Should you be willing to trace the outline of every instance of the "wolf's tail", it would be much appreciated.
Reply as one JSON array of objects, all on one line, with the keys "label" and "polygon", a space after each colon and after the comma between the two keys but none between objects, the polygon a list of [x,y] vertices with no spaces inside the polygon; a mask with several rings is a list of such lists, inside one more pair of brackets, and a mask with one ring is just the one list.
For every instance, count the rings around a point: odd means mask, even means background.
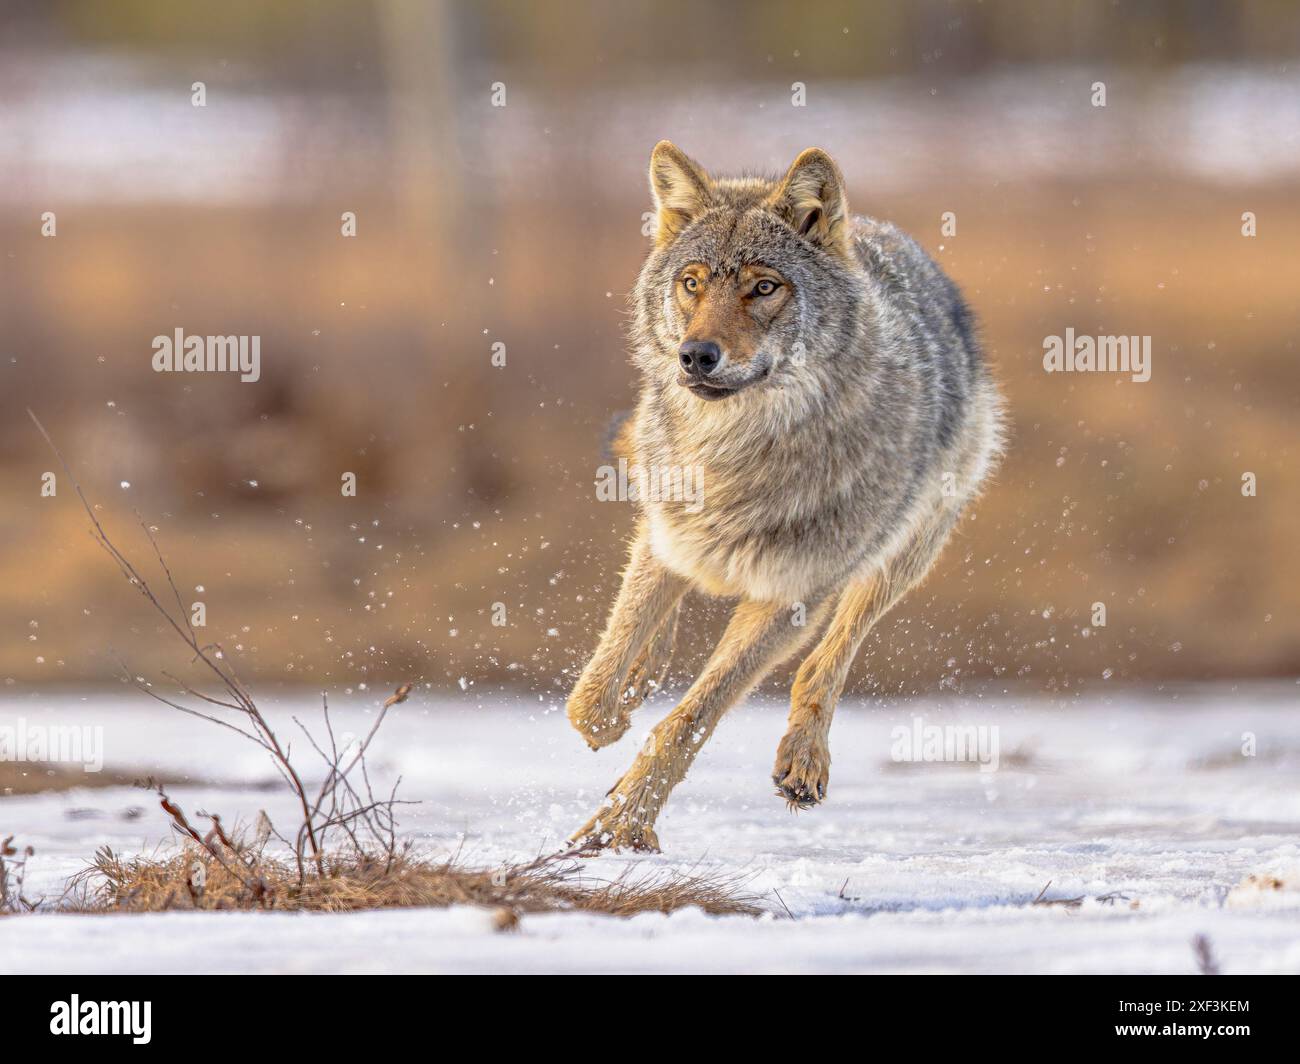
[{"label": "wolf's tail", "polygon": [[601,461],[606,462],[613,462],[620,458],[630,458],[632,453],[631,438],[631,431],[633,423],[633,410],[624,410],[615,413],[606,427],[601,446]]}]

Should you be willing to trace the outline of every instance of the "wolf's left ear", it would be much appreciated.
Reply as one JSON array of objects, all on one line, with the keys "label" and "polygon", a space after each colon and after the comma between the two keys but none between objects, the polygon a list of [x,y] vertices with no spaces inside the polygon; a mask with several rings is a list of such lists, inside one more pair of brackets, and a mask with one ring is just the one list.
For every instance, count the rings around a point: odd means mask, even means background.
[{"label": "wolf's left ear", "polygon": [[799,155],[767,202],[801,236],[833,253],[846,257],[851,256],[850,217],[843,177],[836,163],[826,152],[818,148],[809,148]]},{"label": "wolf's left ear", "polygon": [[671,142],[662,139],[653,149],[650,162],[649,180],[658,216],[656,243],[662,245],[669,242],[710,204],[712,196],[712,185],[708,174]]}]

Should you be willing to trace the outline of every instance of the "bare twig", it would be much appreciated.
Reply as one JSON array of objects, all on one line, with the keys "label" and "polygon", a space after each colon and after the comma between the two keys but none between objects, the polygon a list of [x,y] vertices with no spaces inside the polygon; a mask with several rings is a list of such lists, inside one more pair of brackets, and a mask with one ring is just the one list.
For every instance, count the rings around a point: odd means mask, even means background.
[{"label": "bare twig", "polygon": [[[329,717],[328,700],[323,700],[323,712],[331,750],[328,755],[296,718],[314,749],[325,759],[328,771],[318,793],[311,799],[291,755],[291,746],[282,743],[218,643],[200,644],[176,581],[152,529],[140,515],[136,515],[165,578],[176,613],[160,599],[139,569],[112,541],[65,458],[32,410],[28,414],[61,464],[91,522],[94,539],[191,652],[191,663],[202,665],[222,689],[222,696],[208,694],[166,672],[185,697],[242,717],[243,726],[161,694],[123,667],[124,673],[140,691],[174,709],[233,731],[265,750],[297,802],[302,816],[292,848],[301,887],[310,861],[318,876],[325,876],[325,849],[331,828],[342,832],[358,855],[365,853],[366,843],[357,833],[358,824],[381,846],[391,868],[396,849],[394,807],[399,804],[393,792],[388,799],[374,799],[364,759],[390,707],[407,700],[413,685],[403,683],[383,704],[369,732],[345,765],[341,763],[348,751],[338,751]],[[212,841],[198,835],[181,812],[160,790],[164,806],[177,828],[220,861],[227,859]],[[222,848],[231,849],[218,818],[213,816],[214,832]],[[364,800],[351,781],[351,774],[359,768],[366,792]]]}]

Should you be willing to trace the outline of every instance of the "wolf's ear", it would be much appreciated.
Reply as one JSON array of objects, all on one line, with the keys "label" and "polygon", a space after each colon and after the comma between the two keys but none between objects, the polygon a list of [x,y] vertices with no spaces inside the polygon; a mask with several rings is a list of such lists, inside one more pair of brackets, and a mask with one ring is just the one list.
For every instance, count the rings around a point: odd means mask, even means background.
[{"label": "wolf's ear", "polygon": [[846,257],[851,256],[850,217],[843,177],[836,163],[826,152],[818,148],[808,148],[799,155],[767,201],[773,208],[801,236],[833,253]]},{"label": "wolf's ear", "polygon": [[709,205],[712,195],[710,178],[706,172],[668,140],[662,140],[653,149],[650,160],[649,179],[658,218],[656,244],[661,246],[669,242]]}]

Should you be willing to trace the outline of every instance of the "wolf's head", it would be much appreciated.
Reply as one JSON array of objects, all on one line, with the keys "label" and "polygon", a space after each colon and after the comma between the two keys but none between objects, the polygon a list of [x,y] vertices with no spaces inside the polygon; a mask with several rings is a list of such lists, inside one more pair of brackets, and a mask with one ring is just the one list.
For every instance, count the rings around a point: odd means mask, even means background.
[{"label": "wolf's head", "polygon": [[821,353],[833,321],[844,322],[861,286],[854,281],[862,269],[852,248],[851,223],[842,175],[831,157],[816,147],[802,152],[782,178],[713,178],[669,141],[660,141],[651,154],[649,178],[657,214],[655,245],[642,271],[635,297],[637,357],[644,370],[667,389],[670,385],[703,401],[719,401],[781,380]]}]

